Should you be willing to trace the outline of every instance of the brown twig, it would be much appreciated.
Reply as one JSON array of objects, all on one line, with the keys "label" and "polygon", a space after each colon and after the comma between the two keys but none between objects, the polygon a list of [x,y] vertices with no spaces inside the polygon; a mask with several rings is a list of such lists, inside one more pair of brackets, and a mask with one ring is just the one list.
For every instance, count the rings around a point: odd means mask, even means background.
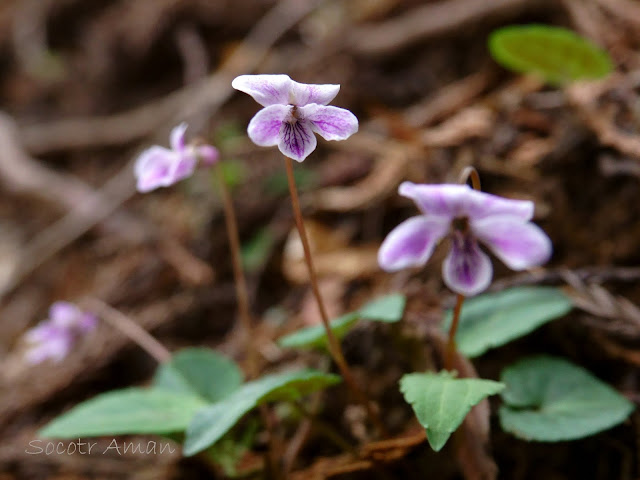
[{"label": "brown twig", "polygon": [[475,0],[449,0],[432,3],[412,9],[401,15],[376,25],[364,26],[355,29],[347,40],[348,48],[356,53],[373,55],[378,54],[388,54],[396,52],[402,48],[433,37],[455,31],[461,31],[465,26],[477,23],[488,18],[504,17],[517,12],[540,9],[553,3],[539,0],[493,0],[489,2],[479,2]]},{"label": "brown twig", "polygon": [[102,224],[107,231],[112,231],[129,241],[141,242],[157,238],[162,257],[177,270],[181,277],[194,284],[205,283],[213,278],[212,269],[185,249],[177,240],[156,228],[143,219],[136,217],[130,213],[121,211],[112,216],[120,206],[135,192],[129,164],[105,183],[101,189],[96,190],[73,176],[60,174],[46,167],[23,151],[18,142],[17,127],[9,116],[0,114],[0,145],[3,151],[0,162],[0,180],[11,190],[30,194],[68,210],[65,216],[42,231],[24,246],[19,267],[5,284],[0,286],[0,297],[11,291],[28,275],[67,245],[96,225]]},{"label": "brown twig", "polygon": [[301,1],[297,0],[285,0],[276,4],[264,17],[257,22],[242,43],[217,71],[209,77],[193,85],[187,86],[155,101],[122,113],[109,116],[67,119],[40,125],[25,126],[21,130],[23,143],[30,152],[39,153],[78,148],[89,148],[114,145],[121,145],[143,137],[177,118],[187,120],[205,111],[210,115],[232,96],[233,90],[230,83],[235,76],[251,72],[261,63],[274,43],[285,33],[316,7],[320,0]]},{"label": "brown twig", "polygon": [[81,303],[89,310],[96,313],[101,318],[117,330],[125,335],[144,350],[160,364],[168,362],[171,357],[171,352],[137,323],[128,316],[110,306],[104,302],[96,298],[88,298]]}]

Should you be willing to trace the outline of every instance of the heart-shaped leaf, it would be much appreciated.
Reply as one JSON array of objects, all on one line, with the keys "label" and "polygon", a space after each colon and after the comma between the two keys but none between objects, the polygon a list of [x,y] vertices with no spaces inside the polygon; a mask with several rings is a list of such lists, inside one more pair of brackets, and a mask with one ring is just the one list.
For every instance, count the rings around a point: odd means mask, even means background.
[{"label": "heart-shaped leaf", "polygon": [[186,348],[174,354],[169,362],[160,366],[156,372],[153,381],[155,387],[175,392],[199,396],[209,402],[215,402],[227,396],[239,388],[243,380],[243,373],[234,361],[210,349],[204,348]]},{"label": "heart-shaped leaf", "polygon": [[[489,349],[500,346],[529,333],[544,324],[569,312],[572,307],[571,301],[559,289],[551,287],[518,287],[495,293],[490,293],[467,299],[463,305],[456,340],[458,350],[465,355],[472,358],[480,355]],[[447,311],[442,327],[448,331],[452,318],[452,311]]]},{"label": "heart-shaped leaf", "polygon": [[634,405],[609,386],[598,379],[582,368],[563,359],[546,356],[525,358],[502,371],[501,380],[508,386],[502,393],[504,404],[499,411],[502,428],[520,438],[528,440],[551,442],[578,439],[610,428],[624,421],[634,409]]},{"label": "heart-shaped leaf", "polygon": [[578,35],[574,32],[563,28],[535,24],[504,27],[493,32],[489,39],[489,49],[494,59],[504,67],[520,73],[529,73],[538,75],[551,84],[560,84],[583,79],[595,79],[604,77],[612,71],[612,63],[608,54],[592,42]]},{"label": "heart-shaped leaf", "polygon": [[[358,310],[344,315],[330,322],[330,327],[337,339],[342,339],[360,319],[389,323],[393,323],[401,320],[406,302],[405,296],[400,294],[392,294],[375,300],[366,304]],[[300,329],[279,339],[277,344],[286,348],[326,348],[327,344],[326,333],[322,325],[317,325]]]},{"label": "heart-shaped leaf", "polygon": [[188,456],[199,452],[214,444],[248,412],[259,405],[269,402],[288,400],[295,400],[305,395],[337,383],[341,380],[339,376],[312,370],[291,372],[269,375],[245,384],[224,400],[203,408],[196,413],[186,432],[184,447],[184,454]]},{"label": "heart-shaped leaf", "polygon": [[391,294],[372,301],[366,304],[361,308],[359,310],[360,317],[364,319],[373,320],[384,322],[393,323],[401,321],[406,303],[406,297],[401,294]]},{"label": "heart-shaped leaf", "polygon": [[130,388],[108,392],[81,403],[55,419],[39,431],[39,435],[46,438],[74,438],[107,435],[138,434],[163,434],[182,431],[188,426],[194,414],[206,404],[200,397],[157,389]]},{"label": "heart-shaped leaf", "polygon": [[420,423],[426,430],[428,440],[431,446],[435,451],[439,451],[446,443],[451,434],[457,429],[473,406],[477,404],[488,396],[500,392],[504,387],[503,383],[482,379],[455,378],[449,371],[442,371],[438,373],[415,373],[404,375],[400,381],[400,389],[406,400],[412,407]]}]

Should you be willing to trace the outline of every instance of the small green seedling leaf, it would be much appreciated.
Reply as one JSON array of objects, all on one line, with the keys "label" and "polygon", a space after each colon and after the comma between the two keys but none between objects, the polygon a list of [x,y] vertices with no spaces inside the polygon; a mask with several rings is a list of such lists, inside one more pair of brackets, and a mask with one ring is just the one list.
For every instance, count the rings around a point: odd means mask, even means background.
[{"label": "small green seedling leaf", "polygon": [[[278,340],[278,344],[284,348],[327,348],[327,337],[323,325],[314,325],[314,326],[302,328],[292,333],[282,337]],[[331,321],[329,325],[336,338],[342,339],[357,322],[360,315],[356,312],[347,314]]]},{"label": "small green seedling leaf", "polygon": [[270,229],[265,228],[260,230],[253,236],[249,242],[243,245],[241,254],[243,266],[247,272],[254,272],[263,267],[265,264],[275,245],[276,239]]},{"label": "small green seedling leaf", "polygon": [[534,24],[503,27],[493,32],[489,39],[489,50],[494,59],[505,68],[520,73],[531,73],[539,76],[549,83],[557,85],[579,80],[603,78],[613,70],[612,62],[608,54],[592,42],[565,28]]},{"label": "small green seedling leaf", "polygon": [[243,380],[243,374],[239,367],[230,359],[210,349],[204,348],[186,348],[174,354],[169,362],[160,366],[156,372],[153,381],[153,385],[158,388],[178,393],[182,393],[200,397],[207,402],[216,402],[226,397],[239,388]]},{"label": "small green seedling leaf", "polygon": [[[239,161],[231,159],[228,159],[220,163],[218,167],[222,175],[223,180],[228,187],[232,189],[245,183],[248,174],[245,166]],[[213,172],[214,176],[219,174],[219,172]],[[214,182],[217,189],[217,180]]]},{"label": "small green seedling leaf", "polygon": [[[344,315],[330,322],[330,327],[337,339],[342,339],[360,319],[393,323],[401,320],[406,302],[405,296],[401,294],[392,294],[375,300],[366,304],[358,310]],[[327,348],[327,342],[326,333],[322,325],[317,325],[300,329],[279,339],[278,343],[281,347],[290,348]]]},{"label": "small green seedling leaf", "polygon": [[[458,350],[465,355],[472,358],[480,355],[492,348],[500,346],[529,333],[544,324],[569,312],[572,307],[571,300],[558,289],[551,287],[518,287],[495,293],[490,293],[467,299],[463,305],[456,339]],[[452,312],[448,311],[442,326],[447,331],[452,320]]]},{"label": "small green seedling leaf", "polygon": [[416,373],[404,375],[400,381],[400,389],[406,400],[412,407],[421,425],[425,428],[428,440],[433,450],[438,451],[444,446],[452,433],[457,429],[473,406],[477,404],[488,396],[498,393],[504,388],[503,384],[491,380],[479,379],[455,378],[450,372],[442,371],[438,373]]},{"label": "small green seedling leaf", "polygon": [[212,405],[207,406],[198,411],[187,429],[184,447],[184,454],[188,456],[195,454],[214,444],[239,421],[241,417],[257,406],[268,402],[296,400],[305,395],[325,388],[341,381],[339,376],[312,370],[304,370],[295,372],[288,372],[266,376],[260,379],[247,383],[227,398]]},{"label": "small green seedling leaf", "polygon": [[501,394],[504,404],[499,410],[500,421],[503,429],[522,439],[546,442],[566,441],[585,437],[610,428],[624,421],[634,409],[634,405],[612,388],[598,379],[582,368],[563,359],[546,356],[538,356],[524,359],[503,370],[501,380],[508,386]]},{"label": "small green seedling leaf", "polygon": [[196,412],[207,404],[198,396],[153,389],[130,388],[108,392],[81,403],[55,419],[38,432],[40,436],[46,438],[73,438],[109,435],[138,434],[165,434],[185,430]]},{"label": "small green seedling leaf", "polygon": [[406,297],[401,294],[392,294],[380,298],[366,304],[359,311],[360,317],[364,319],[373,320],[390,323],[394,323],[400,321],[403,315],[406,303]]}]

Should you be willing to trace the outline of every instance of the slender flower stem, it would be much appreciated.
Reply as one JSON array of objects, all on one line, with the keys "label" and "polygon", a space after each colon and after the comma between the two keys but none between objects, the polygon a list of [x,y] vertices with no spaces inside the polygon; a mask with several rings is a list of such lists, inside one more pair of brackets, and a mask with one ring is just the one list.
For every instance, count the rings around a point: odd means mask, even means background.
[{"label": "slender flower stem", "polygon": [[217,164],[215,175],[218,183],[218,187],[222,200],[225,216],[225,223],[230,246],[235,287],[240,320],[243,327],[247,345],[247,370],[251,379],[256,378],[259,373],[259,369],[257,360],[257,351],[252,344],[253,333],[252,318],[249,303],[249,297],[247,284],[242,265],[241,252],[238,229],[235,211],[230,193],[225,181],[220,163]]},{"label": "slender flower stem", "polygon": [[170,351],[150,334],[128,316],[121,312],[113,308],[101,300],[94,298],[89,298],[82,303],[87,306],[89,310],[96,312],[103,320],[122,333],[143,349],[160,364],[170,361],[171,356]]},{"label": "slender flower stem", "polygon": [[[260,369],[258,363],[257,350],[253,342],[253,332],[252,317],[250,309],[248,289],[246,279],[242,265],[241,250],[237,220],[230,192],[226,184],[220,163],[217,164],[215,174],[225,213],[225,223],[230,246],[235,287],[240,320],[244,330],[247,354],[246,366],[250,379],[258,378]],[[275,425],[274,420],[266,405],[261,405],[259,411],[268,436],[269,452],[266,457],[268,468],[272,475],[276,479],[281,477],[278,465],[278,443],[275,433]]]},{"label": "slender flower stem", "polygon": [[310,282],[316,301],[327,337],[329,352],[336,363],[345,381],[358,401],[365,407],[368,414],[382,435],[385,435],[386,430],[378,414],[371,404],[365,393],[359,387],[345,359],[340,343],[330,328],[328,316],[320,292],[307,235],[302,216],[298,194],[295,182],[292,159],[284,155],[292,205],[296,224],[303,247],[307,267],[309,274]]},{"label": "slender flower stem", "polygon": [[449,331],[448,341],[446,350],[445,365],[445,370],[451,370],[453,369],[456,346],[455,337],[459,323],[460,314],[465,297],[458,293],[454,309],[452,322]]}]

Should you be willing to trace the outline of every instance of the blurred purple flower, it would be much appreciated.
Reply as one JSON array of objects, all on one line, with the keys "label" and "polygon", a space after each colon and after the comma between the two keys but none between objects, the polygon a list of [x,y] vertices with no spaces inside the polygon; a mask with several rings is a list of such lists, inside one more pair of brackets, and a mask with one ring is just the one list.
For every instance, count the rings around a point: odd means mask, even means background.
[{"label": "blurred purple flower", "polygon": [[492,265],[490,259],[478,246],[478,240],[489,248],[500,260],[513,270],[521,270],[545,263],[550,258],[552,251],[551,241],[544,232],[530,221],[533,215],[534,205],[531,201],[512,200],[473,190],[465,185],[421,185],[405,182],[399,186],[399,194],[412,199],[424,214],[410,218],[399,225],[386,237],[379,251],[378,258],[380,266],[387,271],[396,271],[404,268],[424,265],[430,257],[436,245],[446,236],[451,237],[451,249],[443,264],[443,280],[451,290],[466,296],[476,295],[488,287],[492,278]]},{"label": "blurred purple flower", "polygon": [[137,182],[138,191],[145,193],[160,187],[167,187],[192,175],[199,162],[204,166],[210,166],[218,160],[219,154],[217,149],[210,145],[191,145],[185,143],[185,132],[188,127],[186,123],[182,123],[171,130],[170,139],[171,150],[158,145],[153,146],[143,151],[136,160],[134,171]]},{"label": "blurred purple flower", "polygon": [[279,150],[287,156],[301,163],[316,148],[317,142],[314,132],[328,140],[344,140],[358,131],[358,120],[349,110],[327,105],[339,93],[340,85],[326,85],[304,84],[293,81],[288,75],[243,75],[235,78],[232,83],[233,88],[248,94],[264,107],[251,120],[248,127],[248,135],[254,143],[260,146],[278,146]]},{"label": "blurred purple flower", "polygon": [[37,364],[49,359],[58,362],[65,358],[77,340],[83,335],[88,333],[94,329],[97,323],[97,319],[93,314],[81,311],[78,307],[71,303],[59,301],[51,305],[49,312],[49,318],[26,332],[24,337],[29,346],[25,356],[28,363]]}]

